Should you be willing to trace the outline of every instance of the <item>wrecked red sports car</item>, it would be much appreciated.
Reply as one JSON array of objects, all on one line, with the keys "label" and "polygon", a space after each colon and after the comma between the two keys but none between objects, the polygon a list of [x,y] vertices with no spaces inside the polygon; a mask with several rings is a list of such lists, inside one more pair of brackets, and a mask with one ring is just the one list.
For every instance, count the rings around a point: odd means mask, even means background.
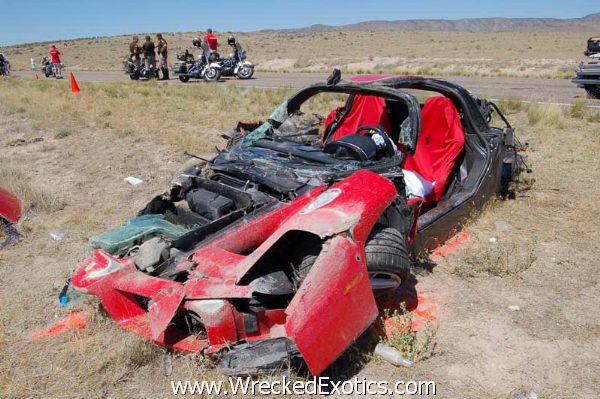
[{"label": "wrecked red sports car", "polygon": [[[334,75],[326,84],[316,84],[299,91],[276,109],[264,123],[240,123],[231,136],[227,148],[203,166],[187,169],[166,192],[154,198],[138,215],[122,226],[91,238],[90,255],[72,276],[72,284],[79,290],[98,297],[111,317],[122,327],[135,331],[162,346],[184,352],[214,353],[228,347],[229,351],[220,361],[220,370],[227,374],[255,374],[303,361],[313,375],[321,374],[378,316],[374,292],[396,289],[409,276],[414,253],[437,247],[453,235],[462,223],[488,199],[503,191],[518,168],[513,130],[501,114],[506,126],[499,128],[488,125],[495,106],[446,81],[416,77],[362,76],[344,82]],[[306,111],[303,106],[323,94],[339,102],[325,118]]]}]

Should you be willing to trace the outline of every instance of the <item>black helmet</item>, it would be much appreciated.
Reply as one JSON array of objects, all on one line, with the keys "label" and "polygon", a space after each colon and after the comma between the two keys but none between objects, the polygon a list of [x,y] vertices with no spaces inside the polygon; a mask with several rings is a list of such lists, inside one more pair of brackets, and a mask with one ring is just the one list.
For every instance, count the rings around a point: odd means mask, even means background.
[{"label": "black helmet", "polygon": [[195,37],[192,42],[195,47],[199,47],[201,46],[201,42],[199,38],[197,37]]},{"label": "black helmet", "polygon": [[230,36],[227,41],[228,45],[235,45],[236,43],[236,39],[234,38],[236,37]]}]

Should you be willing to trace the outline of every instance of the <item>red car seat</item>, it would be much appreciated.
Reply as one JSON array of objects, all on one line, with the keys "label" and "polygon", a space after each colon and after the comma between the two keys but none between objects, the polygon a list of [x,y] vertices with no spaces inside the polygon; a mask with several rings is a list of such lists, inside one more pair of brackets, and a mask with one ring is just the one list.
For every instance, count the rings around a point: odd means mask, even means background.
[{"label": "red car seat", "polygon": [[427,99],[421,113],[422,117],[421,132],[417,144],[415,154],[406,158],[403,168],[417,173],[434,185],[434,192],[425,200],[430,201],[439,201],[445,192],[448,180],[457,159],[464,147],[464,132],[457,109],[449,98],[438,96]]},{"label": "red car seat", "polygon": [[[354,133],[362,126],[382,126],[385,131],[389,132],[391,125],[389,117],[387,113],[385,99],[381,97],[368,95],[356,95],[347,101],[351,101],[350,109],[344,112],[345,107],[338,108],[332,111],[326,120],[324,132],[326,136],[323,140],[334,141]],[[334,132],[329,132],[331,128]]]}]

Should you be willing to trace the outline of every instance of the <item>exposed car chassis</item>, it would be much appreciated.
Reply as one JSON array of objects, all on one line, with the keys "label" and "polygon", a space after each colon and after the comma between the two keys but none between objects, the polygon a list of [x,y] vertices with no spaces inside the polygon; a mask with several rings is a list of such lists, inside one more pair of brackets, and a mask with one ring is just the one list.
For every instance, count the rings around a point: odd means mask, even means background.
[{"label": "exposed car chassis", "polygon": [[[517,169],[511,125],[499,129],[488,124],[494,106],[447,81],[416,77],[364,76],[348,81],[308,86],[283,103],[263,124],[239,124],[227,148],[203,168],[191,168],[177,178],[166,192],[154,198],[128,225],[92,239],[92,252],[72,276],[72,284],[79,290],[98,297],[109,315],[122,327],[138,333],[158,344],[178,351],[212,353],[229,348],[219,367],[226,374],[258,374],[303,361],[314,376],[322,373],[379,315],[373,288],[395,288],[406,276],[402,265],[394,264],[375,267],[376,259],[388,259],[373,251],[388,241],[402,261],[405,255],[435,248],[452,236],[486,201],[500,193]],[[379,96],[398,108],[399,122],[390,130],[402,151],[387,157],[357,161],[323,153],[323,145],[292,140],[283,133],[287,119],[294,119],[305,100],[319,93]],[[418,100],[406,90],[429,90],[449,99],[457,109],[464,132],[464,145],[442,198],[432,203],[406,196],[403,166],[405,157],[415,153],[421,129],[421,109]],[[172,231],[157,227],[163,219],[171,223]],[[309,125],[302,133],[314,132]]]}]

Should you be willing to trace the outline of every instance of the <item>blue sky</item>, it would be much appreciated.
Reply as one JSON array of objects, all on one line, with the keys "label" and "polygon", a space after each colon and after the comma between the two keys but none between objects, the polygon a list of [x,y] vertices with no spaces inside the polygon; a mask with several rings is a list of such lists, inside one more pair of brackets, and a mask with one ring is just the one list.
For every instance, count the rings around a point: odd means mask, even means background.
[{"label": "blue sky", "polygon": [[338,25],[374,19],[422,19],[440,18],[451,19],[481,17],[543,17],[566,18],[579,17],[600,11],[600,2],[593,0],[554,1],[550,0],[454,0],[450,1],[432,0],[409,1],[401,0],[214,0],[190,0],[186,1],[172,0],[0,0],[0,45],[73,38],[147,32],[170,31],[203,31],[209,26],[218,31],[249,31],[272,28],[287,28],[302,27],[318,23]]}]

